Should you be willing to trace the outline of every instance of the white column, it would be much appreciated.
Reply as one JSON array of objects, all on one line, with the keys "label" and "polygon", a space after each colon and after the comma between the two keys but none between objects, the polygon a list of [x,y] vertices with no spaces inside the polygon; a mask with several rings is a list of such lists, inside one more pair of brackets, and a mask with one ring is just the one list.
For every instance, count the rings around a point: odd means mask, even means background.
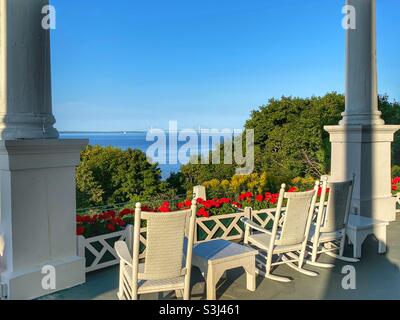
[{"label": "white column", "polygon": [[49,0],[35,0],[31,1],[21,0],[0,0],[0,34],[1,38],[0,49],[0,139],[6,140],[23,138],[31,139],[58,138],[58,131],[53,127],[55,120],[52,111],[50,52],[50,31],[42,28],[42,8],[47,4]]},{"label": "white column", "polygon": [[331,172],[333,179],[342,180],[351,178],[352,174],[356,173],[356,181],[353,198],[352,210],[364,216],[371,217],[387,221],[395,220],[395,201],[391,195],[391,144],[395,133],[400,127],[396,126],[384,125],[378,106],[376,47],[376,0],[347,0],[346,4],[354,7],[356,15],[356,29],[347,29],[346,34],[346,106],[343,117],[338,126],[326,126],[325,130],[329,132],[332,145]]},{"label": "white column", "polygon": [[376,51],[376,0],[347,0],[347,5],[351,5],[355,8],[356,18],[356,29],[348,29],[346,32],[346,107],[341,124],[385,124],[381,117],[381,113],[378,109],[377,74]]},{"label": "white column", "polygon": [[84,258],[78,256],[76,249],[76,229],[75,170],[80,158],[80,150],[87,144],[87,140],[59,140],[57,130],[52,126],[55,122],[51,109],[50,47],[49,31],[42,29],[42,7],[48,4],[48,0],[0,0],[0,233],[4,247],[0,261],[0,282],[8,299],[27,299],[34,298],[83,283],[85,279],[85,265]]}]

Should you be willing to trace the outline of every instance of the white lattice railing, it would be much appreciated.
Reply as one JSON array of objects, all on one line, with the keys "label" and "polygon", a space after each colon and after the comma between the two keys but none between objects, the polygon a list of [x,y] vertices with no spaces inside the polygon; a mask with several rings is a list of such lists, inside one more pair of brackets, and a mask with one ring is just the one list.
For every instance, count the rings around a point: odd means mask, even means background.
[{"label": "white lattice railing", "polygon": [[[131,250],[132,246],[133,226],[128,225],[124,230],[103,235],[87,238],[80,236],[77,237],[77,251],[79,256],[86,258],[86,272],[89,272],[105,268],[120,263],[113,244],[117,241],[125,241],[127,244],[129,249]],[[141,230],[141,247],[143,252],[146,244],[145,234],[147,229],[143,228]]]},{"label": "white lattice railing", "polygon": [[[132,246],[133,226],[128,224],[125,230],[88,238],[82,236],[78,236],[77,241],[77,247],[78,255],[86,258],[86,272],[90,272],[118,264],[119,260],[114,248],[115,241],[125,241],[131,251]],[[248,210],[241,212],[211,217],[209,218],[197,218],[196,222],[196,243],[208,241],[215,239],[236,240],[242,239],[244,234],[242,223],[239,218],[250,215]],[[146,228],[142,228],[140,239],[141,254],[140,258],[144,258],[144,252],[146,245]]]},{"label": "white lattice railing", "polygon": [[249,211],[242,212],[223,215],[208,217],[210,218],[197,218],[196,222],[196,226],[195,233],[197,236],[196,243],[206,242],[215,239],[224,239],[229,241],[242,239],[244,235],[244,231],[240,219],[245,216],[249,217]]},{"label": "white lattice railing", "polygon": [[[196,237],[196,243],[204,242],[216,239],[222,239],[232,241],[239,241],[243,239],[244,235],[243,223],[239,220],[243,217],[251,218],[254,222],[265,228],[271,228],[275,217],[276,208],[260,210],[253,210],[247,207],[244,211],[230,214],[214,216],[207,218],[197,218],[195,231]],[[78,255],[86,258],[86,272],[90,272],[111,266],[119,263],[118,257],[114,249],[114,243],[117,241],[126,241],[130,251],[132,247],[133,225],[128,225],[125,230],[89,238],[85,238],[82,236],[78,236]],[[141,253],[140,258],[144,258],[146,243],[146,228],[141,228],[140,243]],[[281,209],[285,212],[285,207]]]},{"label": "white lattice railing", "polygon": [[[236,213],[214,216],[207,218],[197,218],[195,231],[196,237],[195,243],[199,243],[217,239],[223,239],[231,241],[242,240],[244,236],[244,232],[243,223],[239,220],[243,217],[251,218],[264,227],[267,227],[269,222],[273,220],[275,209],[269,209],[258,211],[253,211],[247,207],[246,210]],[[89,272],[105,268],[119,263],[118,257],[114,249],[114,243],[117,241],[125,241],[131,251],[132,246],[133,226],[128,224],[125,230],[88,238],[82,236],[78,236],[77,241],[77,247],[78,255],[86,258],[86,272]],[[146,228],[141,228],[140,243],[141,253],[140,258],[144,258],[144,253],[146,245]]]}]

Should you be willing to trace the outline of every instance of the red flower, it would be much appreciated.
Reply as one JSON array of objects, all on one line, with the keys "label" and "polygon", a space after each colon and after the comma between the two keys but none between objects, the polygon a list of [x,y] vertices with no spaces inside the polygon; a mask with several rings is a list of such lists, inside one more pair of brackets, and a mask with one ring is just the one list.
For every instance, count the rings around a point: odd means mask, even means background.
[{"label": "red flower", "polygon": [[[186,207],[190,207],[192,203],[192,201],[190,200],[185,200],[184,205]],[[197,199],[198,200],[201,198]],[[199,201],[198,203],[200,203]]]},{"label": "red flower", "polygon": [[246,192],[245,195],[246,198],[252,198],[253,196],[254,195],[250,192]]},{"label": "red flower", "polygon": [[130,215],[134,214],[134,210],[128,208],[124,208],[121,212],[120,210],[119,216],[122,217],[127,216],[125,215]]},{"label": "red flower", "polygon": [[268,201],[272,204],[276,204],[278,202],[279,194],[275,193],[277,194],[272,194],[270,200]]},{"label": "red flower", "polygon": [[398,189],[397,185],[393,185],[392,188],[393,191],[397,191]]},{"label": "red flower", "polygon": [[182,209],[184,207],[184,203],[179,202],[178,204],[177,202],[177,207],[178,209]]},{"label": "red flower", "polygon": [[228,198],[223,198],[219,199],[219,202],[223,204],[227,204],[231,202],[232,201]]},{"label": "red flower", "polygon": [[206,218],[210,217],[210,215],[208,211],[204,209],[206,208],[203,207],[201,208],[197,211],[197,216],[200,217],[206,217]]},{"label": "red flower", "polygon": [[83,235],[85,231],[85,228],[82,226],[77,226],[76,232],[78,236]]},{"label": "red flower", "polygon": [[100,214],[99,217],[100,219],[107,220],[114,218],[116,216],[116,212],[112,210],[107,210],[109,211],[106,211]]},{"label": "red flower", "polygon": [[244,193],[243,193],[239,195],[238,200],[239,201],[243,201],[246,197]]},{"label": "red flower", "polygon": [[160,212],[169,212],[171,211],[170,207],[170,203],[168,202],[163,202],[160,208],[159,209]]},{"label": "red flower", "polygon": [[292,187],[290,188],[289,188],[287,192],[291,192],[289,193],[293,192],[297,192],[298,191],[297,187]]},{"label": "red flower", "polygon": [[262,202],[264,199],[263,195],[257,195],[255,199],[256,199],[257,202]]},{"label": "red flower", "polygon": [[115,226],[111,223],[110,223],[106,225],[106,227],[110,232],[114,232],[116,230]]},{"label": "red flower", "polygon": [[76,222],[79,223],[83,222],[82,216],[78,214],[76,216]]},{"label": "red flower", "polygon": [[210,209],[212,206],[212,202],[209,200],[205,201],[201,204],[207,209]]},{"label": "red flower", "polygon": [[88,215],[83,215],[85,216],[81,216],[81,221],[85,223],[90,223],[91,221],[91,217]]},{"label": "red flower", "polygon": [[113,219],[111,220],[111,224],[118,225],[116,226],[124,227],[126,225],[125,221],[118,217],[118,218]]},{"label": "red flower", "polygon": [[142,205],[141,210],[145,212],[151,212],[156,210],[154,209],[153,209],[147,206],[143,206]]},{"label": "red flower", "polygon": [[232,205],[236,206],[238,208],[242,208],[242,205],[240,203],[236,202],[232,202]]},{"label": "red flower", "polygon": [[392,184],[396,184],[400,183],[400,177],[394,177],[392,180]]}]

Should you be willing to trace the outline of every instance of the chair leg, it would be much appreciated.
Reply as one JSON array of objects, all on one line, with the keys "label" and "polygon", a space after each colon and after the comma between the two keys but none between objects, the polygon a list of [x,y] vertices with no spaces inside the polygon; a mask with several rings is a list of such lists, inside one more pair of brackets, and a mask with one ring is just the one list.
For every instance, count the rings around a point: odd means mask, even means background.
[{"label": "chair leg", "polygon": [[332,252],[325,252],[325,254],[326,254],[337,259],[339,259],[346,262],[359,262],[359,259],[354,258],[346,257],[336,254]]},{"label": "chair leg", "polygon": [[[257,268],[256,269],[256,274],[275,281],[281,282],[285,282],[285,283],[293,281],[292,280],[292,279],[285,277],[273,275],[271,274],[272,260],[272,254],[267,254],[265,268],[265,272]],[[258,262],[262,264],[260,260],[257,259]]]},{"label": "chair leg", "polygon": [[292,281],[292,279],[285,277],[273,275],[271,273],[262,271],[258,269],[256,269],[256,274],[257,274],[266,278],[276,281],[280,282],[284,282],[287,283]]},{"label": "chair leg", "polygon": [[312,253],[311,260],[312,262],[316,262],[317,256],[318,247],[318,243],[313,243],[312,249]]},{"label": "chair leg", "polygon": [[[286,265],[295,270],[306,275],[314,277],[319,275],[318,273],[308,270],[304,269],[299,265],[297,265],[291,262],[287,262]],[[288,261],[290,260],[285,257],[283,257],[282,261]]]},{"label": "chair leg", "polygon": [[309,260],[305,260],[306,264],[317,267],[324,268],[333,268],[336,266],[333,264],[317,262],[314,262]]},{"label": "chair leg", "polygon": [[190,292],[191,288],[190,286],[191,274],[191,270],[188,270],[190,271],[186,274],[185,279],[184,289],[182,290],[183,294],[183,299],[186,300],[190,300]]},{"label": "chair leg", "polygon": [[336,265],[332,264],[319,262],[316,261],[317,255],[318,246],[316,246],[315,249],[315,254],[314,251],[314,246],[313,248],[313,252],[311,258],[312,259],[305,259],[305,263],[312,266],[323,268],[332,268]]},{"label": "chair leg", "polygon": [[124,295],[123,290],[123,270],[124,268],[122,260],[120,263],[119,274],[119,287],[117,295],[120,300],[122,300]]},{"label": "chair leg", "polygon": [[[359,259],[347,257],[344,257],[343,254],[345,237],[344,236],[341,240],[340,245],[338,249],[339,250],[339,254],[329,251],[323,252],[329,256],[336,258],[334,259],[339,259],[346,262],[359,262]],[[332,243],[328,243],[329,247],[332,248]]]}]

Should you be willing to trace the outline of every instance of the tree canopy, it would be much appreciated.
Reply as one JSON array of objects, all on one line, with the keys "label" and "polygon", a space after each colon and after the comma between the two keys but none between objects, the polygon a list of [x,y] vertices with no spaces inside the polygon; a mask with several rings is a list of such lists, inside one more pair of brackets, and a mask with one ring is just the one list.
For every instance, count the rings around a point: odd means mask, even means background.
[{"label": "tree canopy", "polygon": [[134,150],[130,149],[124,150],[112,147],[88,146],[81,153],[81,162],[77,170],[77,208],[92,206],[97,206],[109,204],[120,203],[142,199],[146,200],[154,196],[164,192],[172,192],[168,188],[166,182],[161,181],[161,171],[156,164],[148,163],[145,153],[139,150]]},{"label": "tree canopy", "polygon": [[[284,97],[277,99],[270,99],[268,103],[251,112],[250,118],[245,122],[245,129],[254,129],[255,141],[255,172],[265,172],[283,181],[297,177],[318,177],[322,174],[328,173],[330,169],[330,158],[331,146],[328,133],[324,129],[324,125],[337,125],[345,108],[345,96],[334,92],[321,97],[314,96],[310,98]],[[207,180],[217,179],[221,180],[231,178],[234,173],[235,165],[195,165],[189,164],[181,168],[181,173],[186,179],[186,184],[190,187],[195,184],[201,183]],[[396,102],[390,102],[388,96],[379,96],[379,107],[387,124],[400,124],[400,104]],[[393,145],[393,164],[400,164],[400,133],[397,133]]]}]

